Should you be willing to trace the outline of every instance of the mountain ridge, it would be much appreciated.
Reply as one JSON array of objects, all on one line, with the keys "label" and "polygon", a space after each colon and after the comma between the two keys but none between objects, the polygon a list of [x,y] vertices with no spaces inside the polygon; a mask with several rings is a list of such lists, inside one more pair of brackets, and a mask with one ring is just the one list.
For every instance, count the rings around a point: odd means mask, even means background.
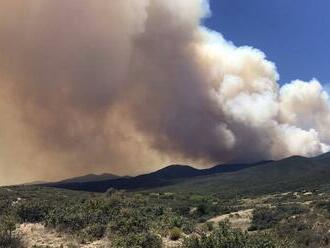
[{"label": "mountain ridge", "polygon": [[260,162],[248,164],[221,164],[205,169],[198,169],[188,165],[181,165],[175,164],[164,167],[156,171],[134,177],[124,178],[117,178],[108,180],[104,180],[84,182],[70,182],[62,181],[53,183],[45,184],[45,186],[77,190],[103,192],[110,188],[130,190],[134,190],[147,188],[160,187],[175,183],[180,179],[183,180],[195,177],[204,176],[221,173],[227,173],[240,170],[243,170],[251,167],[263,165],[268,163],[268,160],[262,163]]},{"label": "mountain ridge", "polygon": [[261,161],[256,163],[246,164],[242,163],[217,165],[206,169],[199,169],[186,165],[170,165],[154,172],[129,178],[121,178],[110,180],[96,181],[76,183],[60,183],[46,184],[46,186],[75,190],[79,190],[97,192],[104,192],[109,188],[113,188],[134,191],[138,190],[181,191],[197,191],[212,192],[216,193],[220,192],[237,190],[237,192],[247,192],[250,190],[264,191],[281,189],[299,187],[304,185],[304,183],[330,183],[330,153],[326,153],[315,157],[310,158],[299,156],[293,156],[276,161]]},{"label": "mountain ridge", "polygon": [[120,176],[110,173],[103,173],[99,174],[92,173],[88,174],[80,176],[68,178],[55,183],[72,183],[79,182],[83,183],[84,182],[99,181],[116,179],[121,178]]}]

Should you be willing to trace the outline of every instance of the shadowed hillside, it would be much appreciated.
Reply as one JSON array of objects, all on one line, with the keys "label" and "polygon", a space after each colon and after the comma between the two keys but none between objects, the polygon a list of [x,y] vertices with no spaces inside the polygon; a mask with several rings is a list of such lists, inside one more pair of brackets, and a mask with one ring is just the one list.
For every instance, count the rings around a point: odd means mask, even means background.
[{"label": "shadowed hillside", "polygon": [[290,157],[279,161],[265,161],[253,164],[242,164],[220,165],[207,169],[201,170],[185,165],[172,165],[152,173],[130,178],[121,178],[110,180],[83,182],[62,182],[46,185],[48,186],[68,189],[101,192],[105,192],[109,188],[132,190],[182,191],[201,192],[209,192],[225,194],[230,193],[240,194],[257,193],[265,193],[275,191],[292,190],[307,185],[312,186],[318,184],[328,183],[330,176],[330,152],[313,158],[308,158],[297,156]]},{"label": "shadowed hillside", "polygon": [[262,163],[248,164],[232,164],[220,165],[207,169],[198,169],[185,165],[171,165],[151,173],[129,178],[128,177],[109,180],[82,182],[66,182],[62,181],[56,183],[46,184],[46,186],[69,189],[100,192],[105,192],[109,188],[133,190],[140,190],[166,186],[176,184],[182,182],[182,180],[188,180],[192,178],[206,176],[214,174],[234,172],[257,166],[265,165],[270,162],[266,161]]},{"label": "shadowed hillside", "polygon": [[60,183],[79,183],[96,181],[111,180],[120,178],[121,177],[113,174],[105,173],[103,174],[98,175],[96,174],[90,174],[82,176],[70,178],[60,181]]}]

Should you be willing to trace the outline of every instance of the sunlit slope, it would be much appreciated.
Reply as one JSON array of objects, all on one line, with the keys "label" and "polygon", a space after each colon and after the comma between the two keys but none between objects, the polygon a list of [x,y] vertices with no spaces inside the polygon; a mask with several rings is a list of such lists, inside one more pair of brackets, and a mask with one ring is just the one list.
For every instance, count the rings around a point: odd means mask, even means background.
[{"label": "sunlit slope", "polygon": [[280,192],[300,189],[301,188],[307,188],[311,189],[314,186],[330,183],[330,154],[328,153],[314,158],[308,158],[296,156],[287,158],[279,161],[271,162],[263,166],[254,167],[242,170],[236,172],[219,174],[195,178],[183,182],[178,184],[157,189],[163,191],[207,192],[218,193],[225,195],[234,194],[252,194],[261,193]]}]

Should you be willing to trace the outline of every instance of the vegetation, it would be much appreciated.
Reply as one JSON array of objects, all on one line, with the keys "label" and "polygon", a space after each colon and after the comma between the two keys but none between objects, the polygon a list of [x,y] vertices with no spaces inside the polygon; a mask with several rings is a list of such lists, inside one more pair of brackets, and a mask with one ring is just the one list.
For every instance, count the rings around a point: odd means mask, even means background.
[{"label": "vegetation", "polygon": [[173,165],[152,173],[129,178],[120,178],[113,180],[99,181],[79,183],[60,183],[48,184],[51,186],[62,188],[98,192],[104,192],[111,187],[119,189],[124,189],[133,191],[148,190],[151,192],[179,192],[207,194],[217,194],[227,198],[240,197],[246,195],[254,196],[264,194],[271,194],[275,192],[283,192],[300,190],[304,188],[312,189],[321,185],[329,183],[330,171],[329,167],[330,153],[326,153],[316,157],[310,158],[295,156],[276,161],[263,161],[256,163],[242,165],[242,164],[231,165],[231,164],[216,166],[209,169],[199,170],[186,166]]},{"label": "vegetation", "polygon": [[8,215],[2,215],[0,221],[0,247],[3,248],[14,248],[23,247],[23,245],[20,239],[14,232],[16,228],[16,222],[14,218],[12,216]]},{"label": "vegetation", "polygon": [[178,227],[175,227],[170,230],[169,238],[174,241],[179,240],[181,238],[182,234],[181,228],[180,230]]},{"label": "vegetation", "polygon": [[[92,193],[31,186],[0,188],[0,247],[24,247],[24,239],[16,229],[23,223],[39,223],[51,230],[55,230],[64,235],[69,235],[82,244],[99,240],[111,243],[111,247],[119,248],[138,247],[154,248],[161,247],[167,242],[172,242],[185,248],[211,247],[277,248],[329,247],[330,238],[330,185],[325,184],[318,187],[308,188],[280,193],[267,194],[225,195],[218,193],[203,194],[186,192],[127,192],[119,190],[111,189],[104,193]],[[235,222],[240,223],[244,218],[251,219],[245,226],[235,226]],[[230,219],[226,223],[223,218],[219,223],[216,218],[225,215]],[[246,209],[248,217],[241,215]]]},{"label": "vegetation", "polygon": [[304,206],[300,204],[288,204],[286,205],[280,205],[276,207],[266,207],[256,208],[253,213],[253,217],[251,225],[252,226],[248,229],[251,231],[267,229],[274,227],[277,224],[282,220],[291,216],[294,216],[307,212],[307,208]]},{"label": "vegetation", "polygon": [[294,243],[286,240],[278,240],[267,234],[251,235],[238,230],[231,229],[227,223],[220,223],[219,227],[211,233],[207,235],[203,233],[200,237],[194,236],[186,239],[183,243],[183,248],[229,248],[233,247],[238,248],[289,248],[294,247]]},{"label": "vegetation", "polygon": [[[207,194],[217,194],[223,197],[228,198],[247,196],[253,197],[260,195],[270,194],[290,191],[294,191],[306,189],[311,190],[319,188],[321,184],[326,186],[329,182],[330,172],[329,162],[330,158],[330,153],[326,153],[317,157],[309,158],[295,156],[272,162],[267,161],[256,166],[230,173],[210,174],[212,175],[191,178],[187,180],[174,181],[163,187],[159,187],[156,191],[167,192],[179,192]],[[149,191],[155,191],[154,188]]]}]

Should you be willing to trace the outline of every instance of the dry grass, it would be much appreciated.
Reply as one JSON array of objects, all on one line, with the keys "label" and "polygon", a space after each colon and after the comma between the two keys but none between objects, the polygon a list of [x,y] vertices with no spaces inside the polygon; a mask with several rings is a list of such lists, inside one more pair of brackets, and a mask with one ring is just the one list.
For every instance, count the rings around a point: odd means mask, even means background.
[{"label": "dry grass", "polygon": [[208,220],[209,222],[218,223],[222,221],[228,220],[231,227],[234,228],[240,229],[243,231],[247,231],[250,226],[252,218],[253,209],[249,209],[240,211],[236,212],[233,212],[229,214],[221,215],[220,215]]}]

